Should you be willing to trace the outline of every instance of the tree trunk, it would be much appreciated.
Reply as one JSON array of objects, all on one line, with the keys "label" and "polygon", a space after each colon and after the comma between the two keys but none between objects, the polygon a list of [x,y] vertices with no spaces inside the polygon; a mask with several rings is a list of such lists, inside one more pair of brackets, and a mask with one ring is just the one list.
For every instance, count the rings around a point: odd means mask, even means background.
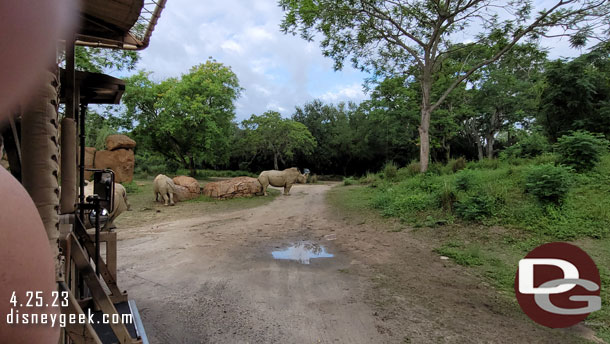
[{"label": "tree trunk", "polygon": [[483,146],[479,138],[477,141],[477,145],[478,157],[479,161],[483,160],[484,156],[483,150]]},{"label": "tree trunk", "polygon": [[275,170],[279,170],[278,163],[278,153],[276,152],[274,152],[274,168]]},{"label": "tree trunk", "polygon": [[429,133],[431,110],[431,98],[430,100],[432,82],[431,73],[425,69],[422,74],[422,82],[421,80],[422,92],[421,119],[420,125],[418,129],[420,137],[420,172],[423,173],[428,170],[430,150],[430,140]]},{"label": "tree trunk", "polygon": [[193,157],[191,156],[189,156],[189,168],[191,178],[196,176],[196,171]]},{"label": "tree trunk", "polygon": [[494,134],[493,132],[489,132],[486,138],[487,144],[486,151],[487,149],[487,158],[489,159],[493,159],[494,155],[494,151],[493,147],[495,139],[494,138]]},{"label": "tree trunk", "polygon": [[490,125],[488,132],[486,136],[487,146],[487,158],[489,159],[493,159],[494,153],[493,147],[495,139],[495,133],[497,129],[500,126],[498,125],[500,114],[498,110],[494,111],[491,118]]}]

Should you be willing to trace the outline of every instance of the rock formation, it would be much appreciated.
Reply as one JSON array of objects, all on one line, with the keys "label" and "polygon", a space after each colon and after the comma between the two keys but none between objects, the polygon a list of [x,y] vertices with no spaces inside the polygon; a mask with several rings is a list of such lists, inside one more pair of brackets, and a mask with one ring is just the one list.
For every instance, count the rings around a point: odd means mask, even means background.
[{"label": "rock formation", "polygon": [[[133,174],[135,166],[135,157],[133,148],[135,148],[136,142],[125,135],[117,134],[115,135],[109,135],[106,139],[106,146],[107,150],[94,151],[94,156],[93,165],[95,169],[110,169],[114,171],[115,175],[115,182],[120,183],[127,182],[131,182],[133,178]],[[87,163],[87,156],[84,162]]]},{"label": "rock formation", "polygon": [[208,183],[203,187],[203,194],[209,197],[224,199],[239,197],[250,197],[262,193],[262,186],[256,178],[246,177],[237,177],[231,179]]}]

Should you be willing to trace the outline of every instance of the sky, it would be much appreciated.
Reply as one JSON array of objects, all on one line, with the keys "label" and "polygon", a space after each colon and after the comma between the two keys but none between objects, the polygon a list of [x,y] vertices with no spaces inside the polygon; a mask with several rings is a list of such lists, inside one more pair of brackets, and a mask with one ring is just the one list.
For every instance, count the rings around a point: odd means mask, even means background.
[{"label": "sky", "polygon": [[[318,42],[308,42],[297,36],[283,34],[279,28],[283,13],[275,0],[233,0],[213,1],[169,0],[153,33],[149,47],[142,52],[137,68],[154,72],[152,78],[157,81],[187,73],[190,67],[204,62],[211,57],[231,68],[237,76],[244,91],[236,103],[236,120],[240,121],[254,114],[259,115],[268,110],[279,111],[285,117],[292,115],[296,106],[300,106],[314,99],[320,99],[326,102],[354,101],[359,102],[366,98],[362,85],[367,75],[353,68],[347,63],[343,70],[334,72],[332,59],[323,56]],[[542,42],[545,46],[554,47],[550,53],[550,58],[578,55],[578,51],[570,49],[566,39],[562,41]],[[544,4],[552,0],[538,0],[537,5]]]}]

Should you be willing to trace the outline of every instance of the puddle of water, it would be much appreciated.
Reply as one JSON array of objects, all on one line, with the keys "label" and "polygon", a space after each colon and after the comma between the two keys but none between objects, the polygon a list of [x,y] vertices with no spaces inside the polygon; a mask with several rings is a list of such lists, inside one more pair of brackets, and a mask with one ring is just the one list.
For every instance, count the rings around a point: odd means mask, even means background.
[{"label": "puddle of water", "polygon": [[331,258],[335,255],[326,252],[325,247],[308,241],[303,242],[299,242],[283,250],[273,251],[272,252],[274,259],[290,260],[294,260],[299,262],[303,264],[310,264],[310,259],[319,258]]}]

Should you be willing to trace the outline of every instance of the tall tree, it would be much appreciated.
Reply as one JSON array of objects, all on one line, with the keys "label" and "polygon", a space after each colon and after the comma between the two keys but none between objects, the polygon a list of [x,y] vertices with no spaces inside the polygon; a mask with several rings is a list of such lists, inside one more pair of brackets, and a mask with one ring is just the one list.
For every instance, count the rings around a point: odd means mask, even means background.
[{"label": "tall tree", "polygon": [[[430,129],[431,115],[445,100],[456,87],[479,69],[497,60],[521,40],[546,35],[551,28],[560,26],[564,35],[571,36],[573,44],[585,44],[587,35],[609,26],[607,20],[610,4],[607,0],[556,0],[552,6],[532,16],[532,1],[454,0],[280,0],[280,5],[285,12],[281,28],[286,33],[300,33],[304,39],[313,40],[317,31],[324,35],[321,45],[324,54],[334,59],[336,70],[341,68],[348,57],[355,67],[373,72],[377,75],[409,75],[411,65],[415,68],[422,92],[419,127],[421,172],[427,171],[430,152]],[[433,98],[432,89],[438,78],[439,67],[453,51],[458,32],[464,32],[471,23],[482,28],[476,37],[482,41],[494,34],[507,36],[506,41],[494,46],[489,55],[475,58],[467,56],[463,63],[464,68],[455,75],[442,93]],[[500,21],[499,12],[507,19]]]},{"label": "tall tree", "polygon": [[362,102],[361,107],[367,109],[368,119],[371,123],[372,134],[378,137],[383,154],[383,163],[390,161],[403,165],[408,163],[415,158],[414,154],[417,147],[418,110],[417,105],[419,97],[417,89],[409,86],[411,81],[404,77],[391,77],[380,81],[371,92],[369,101]]},{"label": "tall tree", "polygon": [[584,130],[601,133],[610,138],[610,43],[605,43],[598,46],[589,53],[581,56],[571,61],[559,60],[548,63],[544,75],[544,89],[542,93],[538,122],[542,126],[553,143],[562,135],[572,130]]},{"label": "tall tree", "polygon": [[143,139],[156,151],[168,158],[181,164],[190,171],[191,175],[195,175],[195,167],[201,164],[216,165],[228,162],[231,135],[233,131],[234,103],[241,91],[237,77],[230,68],[213,60],[193,67],[190,72],[179,78],[171,78],[159,83],[150,80],[149,73],[141,72],[127,79],[127,86],[123,101],[127,108],[126,116],[133,122],[134,134]]},{"label": "tall tree", "polygon": [[473,87],[475,92],[474,101],[477,109],[478,121],[486,143],[486,156],[490,159],[494,157],[494,144],[497,133],[502,130],[510,130],[518,123],[522,124],[526,120],[534,118],[539,99],[542,81],[542,72],[546,57],[546,52],[542,51],[534,44],[517,44],[512,50],[493,63],[482,68]]},{"label": "tall tree", "polygon": [[299,122],[289,119],[285,119],[281,117],[280,113],[273,111],[268,111],[259,116],[253,115],[248,119],[241,122],[245,130],[244,140],[247,142],[244,146],[250,147],[250,154],[266,153],[271,155],[273,158],[274,169],[279,170],[278,159],[286,168],[286,160],[292,159],[295,153],[311,154],[317,143],[305,125]]}]

